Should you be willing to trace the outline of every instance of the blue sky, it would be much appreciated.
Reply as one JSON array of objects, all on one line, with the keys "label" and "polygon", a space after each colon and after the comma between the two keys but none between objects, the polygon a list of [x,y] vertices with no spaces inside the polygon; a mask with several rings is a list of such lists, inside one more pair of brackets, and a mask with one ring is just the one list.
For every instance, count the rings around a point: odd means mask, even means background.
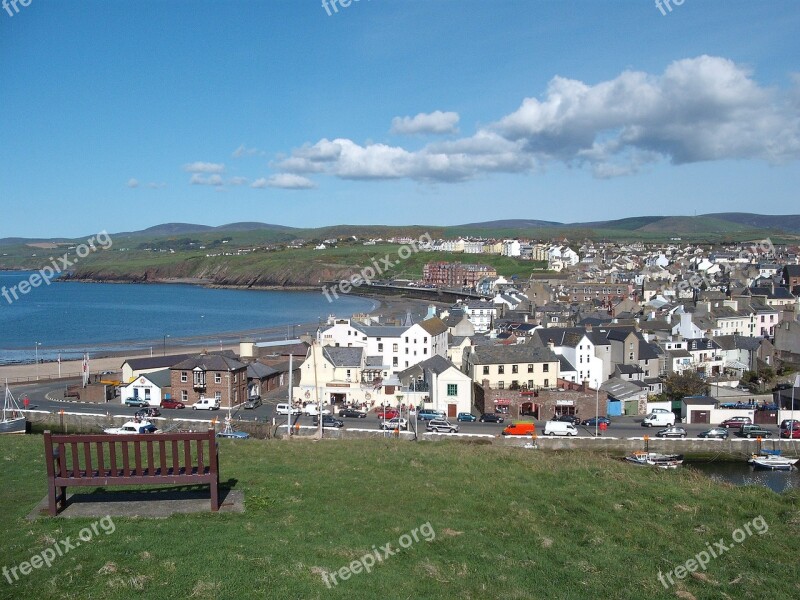
[{"label": "blue sky", "polygon": [[260,221],[301,227],[335,224],[455,224],[504,218],[542,219],[569,222],[641,215],[744,211],[777,214],[797,213],[800,178],[800,4],[794,1],[687,0],[662,12],[653,1],[357,0],[329,15],[319,0],[153,2],[32,0],[0,11],[0,189],[3,209],[0,237],[84,236],[99,231],[128,231],[173,221],[218,225],[237,221]]}]

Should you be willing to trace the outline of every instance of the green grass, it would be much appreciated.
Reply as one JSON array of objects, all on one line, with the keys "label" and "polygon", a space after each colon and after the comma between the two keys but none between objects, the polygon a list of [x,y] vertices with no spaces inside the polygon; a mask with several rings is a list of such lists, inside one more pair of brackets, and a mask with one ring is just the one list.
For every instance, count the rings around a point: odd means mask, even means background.
[{"label": "green grass", "polygon": [[[739,488],[718,484],[688,470],[670,472],[633,467],[607,457],[565,452],[549,453],[476,444],[375,441],[221,441],[222,478],[244,492],[246,513],[181,515],[159,520],[115,518],[116,532],[98,537],[12,585],[0,578],[1,598],[506,598],[673,598],[680,589],[698,598],[787,598],[799,596],[797,555],[800,550],[800,516],[797,490],[779,496],[762,487]],[[24,517],[45,494],[42,437],[31,436],[0,439],[3,540],[0,567],[16,565],[91,523],[92,519],[41,518],[31,524]],[[667,592],[657,580],[659,570],[667,572],[760,514],[769,526],[767,534],[751,536],[709,564],[703,580],[689,577]],[[388,542],[397,549],[399,537],[429,522],[435,533],[434,541],[421,541],[378,564],[371,573],[360,573],[328,590],[320,572],[333,572]]]}]

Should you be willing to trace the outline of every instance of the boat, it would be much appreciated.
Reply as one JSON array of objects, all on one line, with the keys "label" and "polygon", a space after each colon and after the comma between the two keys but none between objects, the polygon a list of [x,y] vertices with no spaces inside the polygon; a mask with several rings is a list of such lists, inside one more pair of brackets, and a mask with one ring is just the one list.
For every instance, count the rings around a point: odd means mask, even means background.
[{"label": "boat", "polygon": [[748,462],[757,468],[769,470],[791,470],[800,459],[783,457],[780,450],[762,450],[760,454],[753,454]]},{"label": "boat", "polygon": [[150,434],[155,433],[159,430],[149,421],[145,420],[132,420],[126,422],[120,427],[107,428],[102,431],[107,434]]},{"label": "boat", "polygon": [[17,433],[26,433],[27,429],[27,420],[13,396],[6,380],[5,397],[2,412],[2,417],[0,420],[0,434],[4,433],[8,434]]},{"label": "boat", "polygon": [[652,452],[637,451],[630,455],[625,457],[625,460],[635,464],[641,465],[654,466],[660,468],[676,468],[682,464],[684,459],[683,455],[677,454],[663,454]]}]

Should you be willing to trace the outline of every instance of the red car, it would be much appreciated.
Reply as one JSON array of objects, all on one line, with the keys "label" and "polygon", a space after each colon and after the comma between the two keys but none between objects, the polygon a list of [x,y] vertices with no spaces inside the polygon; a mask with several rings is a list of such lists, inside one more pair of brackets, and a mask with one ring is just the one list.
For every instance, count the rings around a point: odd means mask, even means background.
[{"label": "red car", "polygon": [[395,419],[393,418],[399,417],[399,411],[392,409],[382,409],[378,411],[377,415],[379,419],[388,420]]},{"label": "red car", "polygon": [[790,433],[790,429],[786,428],[780,430],[780,437],[783,438],[800,439],[800,426],[795,426],[791,431],[791,436]]},{"label": "red car", "polygon": [[181,409],[185,408],[184,403],[177,401],[169,399],[165,399],[160,402],[160,407],[166,409]]}]

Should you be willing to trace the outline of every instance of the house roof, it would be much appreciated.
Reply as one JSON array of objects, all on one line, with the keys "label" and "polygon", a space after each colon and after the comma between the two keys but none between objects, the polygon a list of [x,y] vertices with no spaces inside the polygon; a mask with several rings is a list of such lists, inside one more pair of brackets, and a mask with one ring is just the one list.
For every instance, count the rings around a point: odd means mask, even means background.
[{"label": "house roof", "polygon": [[247,365],[247,377],[251,379],[257,379],[262,380],[270,376],[278,373],[279,371],[272,367],[256,361]]},{"label": "house roof", "polygon": [[448,328],[446,324],[438,317],[432,317],[417,324],[421,327],[432,336],[439,335],[446,332]]},{"label": "house roof", "polygon": [[687,405],[704,405],[713,406],[717,404],[718,400],[714,398],[706,396],[687,396],[682,399],[682,402]]},{"label": "house roof", "polygon": [[223,354],[216,353],[212,354],[206,353],[202,353],[191,357],[172,366],[171,369],[176,370],[191,370],[198,368],[204,371],[232,371],[246,368],[245,364],[235,359]]},{"label": "house roof", "polygon": [[[140,375],[150,381],[154,385],[160,389],[163,389],[171,387],[171,380],[170,369],[166,368],[158,371],[155,371]],[[130,385],[138,381],[138,377],[134,381],[126,385]]]},{"label": "house roof", "polygon": [[324,346],[322,349],[324,357],[336,367],[360,367],[362,355],[364,349],[360,347],[342,347]]},{"label": "house roof", "polygon": [[477,346],[473,348],[470,361],[474,364],[496,364],[558,362],[558,357],[552,350],[528,344],[518,344],[507,346]]},{"label": "house roof", "polygon": [[123,366],[127,363],[130,368],[135,371],[159,368],[168,368],[195,355],[191,353],[189,354],[178,354],[129,359],[124,362]]}]

